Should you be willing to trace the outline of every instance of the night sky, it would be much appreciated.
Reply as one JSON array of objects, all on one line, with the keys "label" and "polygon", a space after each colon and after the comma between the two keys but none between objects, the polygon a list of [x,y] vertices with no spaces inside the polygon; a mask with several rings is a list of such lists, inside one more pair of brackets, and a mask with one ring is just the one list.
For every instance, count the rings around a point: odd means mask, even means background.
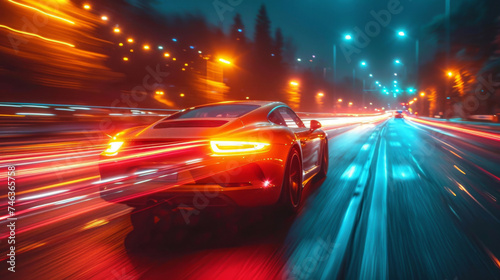
[{"label": "night sky", "polygon": [[[225,0],[219,0],[223,3],[240,3],[224,13],[222,21],[219,16],[212,0],[176,0],[177,1],[161,1],[157,9],[168,15],[174,13],[199,13],[205,15],[208,21],[215,25],[223,27],[226,32],[232,24],[234,15],[240,13],[245,24],[247,37],[253,38],[255,19],[259,7],[262,3],[266,5],[273,29],[280,27],[285,35],[292,37],[297,49],[296,58],[302,58],[301,63],[320,68],[327,67],[330,74],[333,61],[332,46],[335,41],[339,46],[343,41],[344,34],[353,33],[354,28],[358,27],[363,30],[368,23],[374,19],[370,12],[385,9],[391,1],[385,0],[314,0],[310,1],[286,0],[266,0],[260,1],[238,0],[229,1]],[[381,27],[379,35],[373,37],[367,47],[361,49],[361,53],[352,55],[352,61],[349,65],[339,48],[337,54],[337,66],[339,73],[338,79],[351,75],[353,67],[358,67],[361,60],[367,60],[368,66],[364,71],[370,72],[386,84],[395,70],[393,63],[395,58],[402,59],[410,72],[414,69],[415,53],[415,38],[420,37],[420,63],[432,58],[434,40],[422,32],[417,32],[419,28],[426,25],[436,17],[444,14],[445,6],[445,0],[424,0],[420,1],[402,0],[400,4],[402,11],[398,14],[392,15],[389,24],[385,27]],[[395,33],[400,30],[404,30],[409,36],[405,39],[398,38]],[[452,9],[457,6],[459,1],[452,1]],[[317,56],[313,63],[309,62],[313,55]]]}]

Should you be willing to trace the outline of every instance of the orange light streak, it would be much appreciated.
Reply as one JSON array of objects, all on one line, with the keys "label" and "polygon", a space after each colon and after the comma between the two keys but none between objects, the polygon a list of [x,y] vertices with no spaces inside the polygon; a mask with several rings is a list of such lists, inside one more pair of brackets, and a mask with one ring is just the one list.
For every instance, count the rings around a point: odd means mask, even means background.
[{"label": "orange light streak", "polygon": [[413,121],[422,123],[430,125],[430,126],[434,126],[448,129],[468,134],[485,138],[493,140],[500,141],[500,135],[497,134],[480,131],[470,129],[462,128],[454,126],[442,124],[437,122],[433,122],[420,119],[413,118],[411,117],[407,117],[407,118],[412,120]]},{"label": "orange light streak", "polygon": [[72,21],[58,16],[53,15],[38,9],[24,4],[20,3],[17,2],[12,0],[7,0],[10,2],[17,5],[30,9],[34,10],[50,17],[63,21],[67,22],[71,24],[75,24],[76,23]]},{"label": "orange light streak", "polygon": [[463,174],[465,175],[467,174],[455,165],[454,166],[455,168]]},{"label": "orange light streak", "polygon": [[75,47],[75,45],[65,42],[48,38],[41,36],[37,34],[26,32],[14,29],[10,27],[4,25],[0,25],[0,28],[3,28],[11,31],[17,33],[22,34],[28,36],[36,37],[43,40],[50,42],[61,44],[71,47]]}]

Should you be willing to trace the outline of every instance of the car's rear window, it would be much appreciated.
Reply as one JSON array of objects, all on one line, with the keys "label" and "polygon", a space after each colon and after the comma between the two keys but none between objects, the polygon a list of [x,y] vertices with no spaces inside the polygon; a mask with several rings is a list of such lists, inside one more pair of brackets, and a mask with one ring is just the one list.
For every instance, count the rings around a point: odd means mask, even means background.
[{"label": "car's rear window", "polygon": [[218,105],[198,107],[179,112],[167,118],[167,120],[177,119],[200,118],[237,118],[246,114],[260,107],[259,105],[237,104],[228,104],[226,105]]}]

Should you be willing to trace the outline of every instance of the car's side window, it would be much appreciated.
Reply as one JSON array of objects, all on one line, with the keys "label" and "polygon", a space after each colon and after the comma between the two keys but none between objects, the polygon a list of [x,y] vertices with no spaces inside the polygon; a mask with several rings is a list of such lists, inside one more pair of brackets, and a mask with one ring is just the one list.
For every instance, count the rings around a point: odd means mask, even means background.
[{"label": "car's side window", "polygon": [[287,126],[293,128],[305,128],[305,126],[298,116],[290,109],[286,107],[282,107],[278,109],[280,114],[283,118],[284,119]]},{"label": "car's side window", "polygon": [[281,115],[278,110],[275,110],[271,112],[268,117],[269,121],[275,124],[283,126],[287,126],[285,121]]}]

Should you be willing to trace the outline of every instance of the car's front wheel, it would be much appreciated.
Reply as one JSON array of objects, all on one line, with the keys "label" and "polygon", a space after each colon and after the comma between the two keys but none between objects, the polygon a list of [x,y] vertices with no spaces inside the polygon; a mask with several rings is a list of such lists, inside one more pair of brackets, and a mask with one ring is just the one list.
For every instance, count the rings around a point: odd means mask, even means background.
[{"label": "car's front wheel", "polygon": [[317,175],[318,180],[319,179],[322,179],[326,177],[328,170],[329,161],[329,157],[328,140],[325,139],[322,150],[322,156],[320,170]]},{"label": "car's front wheel", "polygon": [[284,176],[283,185],[281,193],[280,204],[287,212],[296,213],[300,206],[302,190],[302,165],[299,153],[297,149],[293,148],[290,152],[288,158]]}]

